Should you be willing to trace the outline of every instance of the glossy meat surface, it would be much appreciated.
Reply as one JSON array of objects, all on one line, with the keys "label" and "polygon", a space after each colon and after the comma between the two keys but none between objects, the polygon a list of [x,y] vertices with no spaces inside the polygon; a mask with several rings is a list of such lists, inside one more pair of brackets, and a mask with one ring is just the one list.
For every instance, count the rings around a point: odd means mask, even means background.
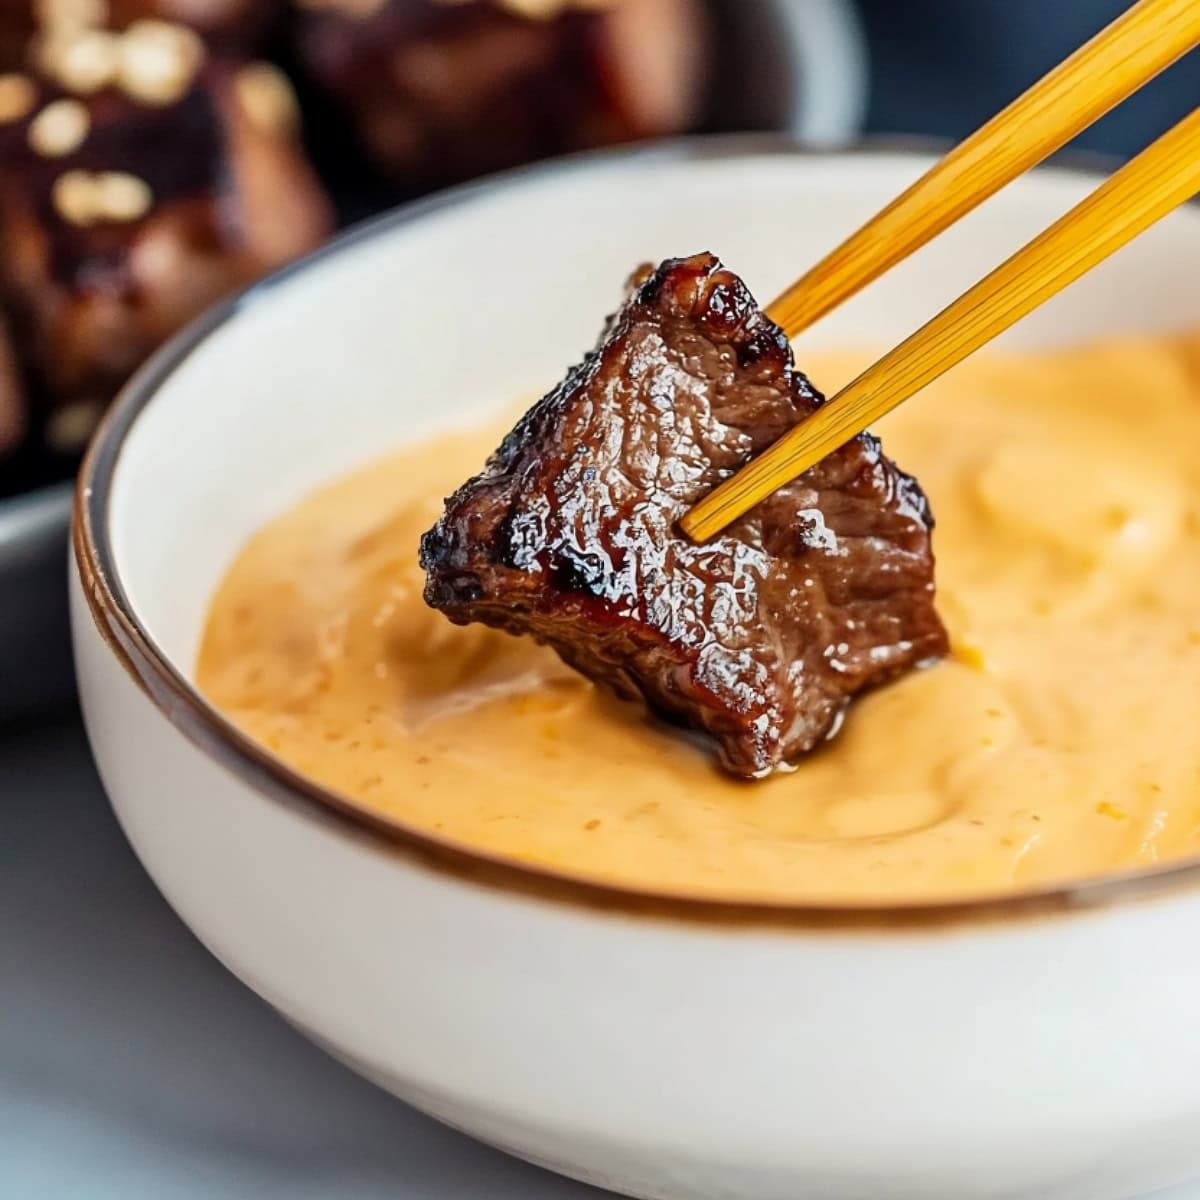
[{"label": "glossy meat surface", "polygon": [[886,458],[874,437],[861,436],[767,500],[707,545],[696,546],[677,530],[677,521],[694,502],[823,401],[797,369],[785,336],[758,308],[742,281],[708,254],[641,271],[633,296],[610,321],[596,350],[518,423],[482,471],[447,500],[444,516],[421,542],[427,602],[458,624],[477,621],[550,644],[574,668],[626,697],[643,697],[654,712],[712,735],[724,766],[737,775],[759,777],[817,747],[836,730],[853,695],[946,652],[946,635],[935,610],[929,509],[919,486]]}]

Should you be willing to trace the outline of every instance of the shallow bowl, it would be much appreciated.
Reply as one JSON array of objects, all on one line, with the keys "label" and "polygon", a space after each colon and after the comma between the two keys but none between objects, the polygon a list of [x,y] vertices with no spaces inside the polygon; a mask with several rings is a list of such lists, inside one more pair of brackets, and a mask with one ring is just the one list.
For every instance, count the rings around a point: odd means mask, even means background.
[{"label": "shallow bowl", "polygon": [[[101,773],[128,836],[171,904],[232,971],[329,1050],[415,1106],[531,1161],[631,1195],[676,1200],[1036,1196],[1044,1200],[1117,1200],[1200,1175],[1200,955],[1200,869],[1195,864],[1029,896],[931,907],[804,908],[698,901],[613,889],[487,857],[364,813],[302,779],[237,733],[199,698],[190,681],[209,596],[239,547],[258,526],[321,484],[394,446],[423,438],[549,385],[590,344],[633,264],[712,247],[767,297],[925,168],[922,155],[882,151],[807,156],[783,142],[740,138],[583,157],[449,193],[376,222],[206,318],[144,370],[110,417],[82,470],[74,535],[73,623],[82,700]],[[839,312],[800,346],[899,338],[1095,185],[1087,174],[1048,168],[1023,180]],[[1200,322],[1200,211],[1183,210],[1015,330],[1010,340],[1040,344]]]}]

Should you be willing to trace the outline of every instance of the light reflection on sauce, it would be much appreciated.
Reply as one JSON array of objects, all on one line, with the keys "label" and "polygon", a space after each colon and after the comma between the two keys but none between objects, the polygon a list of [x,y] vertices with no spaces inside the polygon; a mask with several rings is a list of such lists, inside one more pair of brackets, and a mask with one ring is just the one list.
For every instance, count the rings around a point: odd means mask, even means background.
[{"label": "light reflection on sauce", "polygon": [[[965,365],[888,419],[882,428],[889,454],[920,478],[935,507],[940,607],[954,638],[955,658],[859,701],[837,740],[792,772],[755,785],[724,778],[697,744],[646,722],[636,708],[609,700],[534,644],[478,628],[457,629],[423,605],[415,547],[446,493],[475,469],[498,440],[498,428],[402,453],[320,493],[262,531],[242,553],[215,599],[197,673],[202,690],[247,732],[305,774],[381,812],[472,846],[608,881],[704,895],[785,900],[896,901],[1009,891],[1200,853],[1200,354],[1200,340],[1113,343],[1050,356],[985,358]],[[850,377],[861,358],[846,356],[809,365],[815,378],[833,386]]]}]

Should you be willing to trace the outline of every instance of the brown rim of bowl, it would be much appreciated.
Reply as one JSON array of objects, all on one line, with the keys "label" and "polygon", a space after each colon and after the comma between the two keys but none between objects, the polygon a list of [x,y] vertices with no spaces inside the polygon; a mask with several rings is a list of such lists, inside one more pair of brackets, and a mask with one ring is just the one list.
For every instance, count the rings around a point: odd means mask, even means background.
[{"label": "brown rim of bowl", "polygon": [[[1162,868],[1141,870],[1020,894],[923,903],[841,905],[695,897],[610,884],[481,852],[369,811],[298,774],[246,736],[209,705],[160,650],[136,614],[116,568],[107,519],[113,477],[126,436],[167,379],[207,337],[248,305],[259,303],[292,276],[379,235],[464,204],[512,180],[548,178],[605,163],[630,165],[754,156],[857,157],[874,153],[929,155],[944,147],[918,139],[874,139],[840,150],[807,149],[786,136],[754,134],[696,138],[588,153],[519,169],[443,192],[370,220],[207,313],[162,348],[126,386],[98,432],[81,468],[75,498],[73,548],[85,595],[98,631],[138,686],[172,723],[200,749],[266,796],[328,826],[418,860],[430,868],[499,890],[599,910],[709,924],[767,926],[809,930],[916,930],[1069,914],[1200,885],[1200,857]],[[1068,157],[1067,170],[1096,177],[1109,165],[1105,159]]]}]

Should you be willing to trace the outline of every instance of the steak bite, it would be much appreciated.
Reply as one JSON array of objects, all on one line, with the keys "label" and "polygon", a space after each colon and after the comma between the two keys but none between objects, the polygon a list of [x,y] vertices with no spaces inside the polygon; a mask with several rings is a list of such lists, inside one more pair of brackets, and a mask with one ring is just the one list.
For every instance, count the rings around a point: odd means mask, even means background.
[{"label": "steak bite", "polygon": [[708,544],[695,545],[677,529],[677,521],[696,501],[824,401],[794,365],[787,336],[759,309],[744,283],[709,254],[642,269],[627,303],[612,317],[596,349],[518,423],[483,469],[447,500],[444,515],[421,542],[426,601],[457,624],[479,622],[551,645],[570,666],[627,698],[642,697],[654,712],[712,735],[724,767],[740,776],[759,777],[815,747],[834,733],[852,696],[947,652],[947,636],[935,611],[930,511],[918,484],[884,456],[875,437],[863,434],[767,499]]}]

